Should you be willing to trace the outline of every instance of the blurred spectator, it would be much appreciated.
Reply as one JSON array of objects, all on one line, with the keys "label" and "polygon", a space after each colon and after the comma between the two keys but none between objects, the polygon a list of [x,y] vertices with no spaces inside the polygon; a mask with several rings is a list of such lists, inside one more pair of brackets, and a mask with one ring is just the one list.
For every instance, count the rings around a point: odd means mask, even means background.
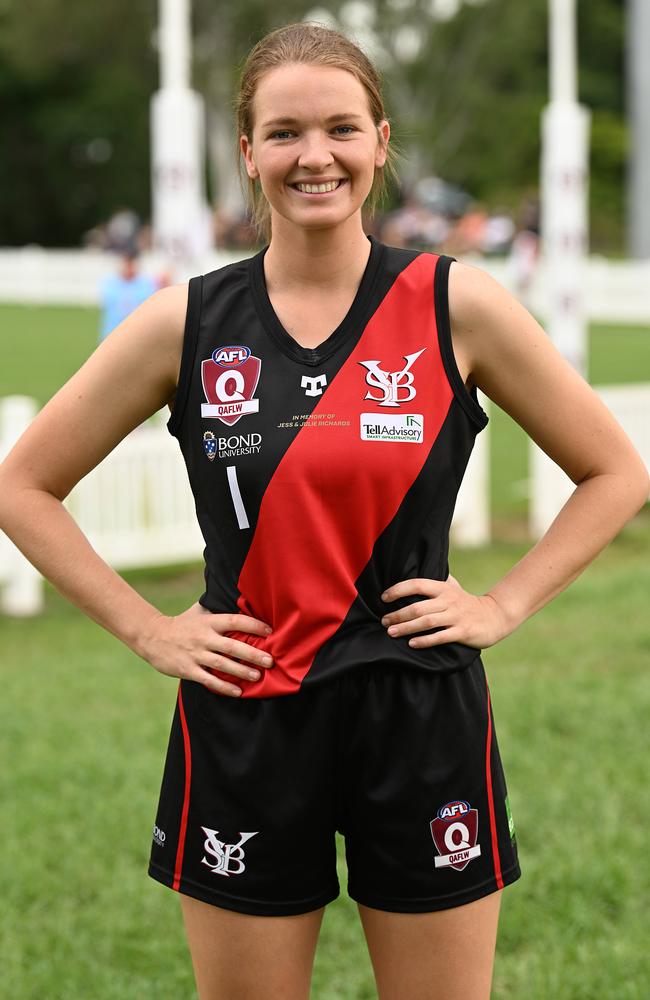
[{"label": "blurred spectator", "polygon": [[511,244],[509,262],[515,293],[523,304],[530,308],[530,290],[537,266],[539,257],[539,239],[540,233],[539,204],[536,198],[528,198],[521,208],[519,226]]},{"label": "blurred spectator", "polygon": [[151,249],[151,227],[149,222],[142,223],[137,213],[125,206],[120,206],[114,214],[107,220],[101,222],[83,234],[81,242],[84,247],[118,253],[135,252],[145,252]]},{"label": "blurred spectator", "polygon": [[124,319],[140,304],[160,287],[160,283],[155,277],[138,272],[138,253],[133,250],[128,250],[122,254],[120,272],[105,277],[100,287],[101,324],[99,338],[100,342]]},{"label": "blurred spectator", "polygon": [[456,257],[471,253],[482,253],[484,245],[488,215],[484,205],[474,201],[453,226],[450,231],[445,242],[445,253]]},{"label": "blurred spectator", "polygon": [[514,221],[504,208],[498,208],[494,214],[489,216],[485,224],[482,250],[487,255],[502,255],[508,253],[516,229]]},{"label": "blurred spectator", "polygon": [[121,206],[110,218],[106,225],[106,240],[105,249],[124,254],[128,251],[135,251],[137,247],[138,236],[141,226],[139,216],[132,210],[125,206]]},{"label": "blurred spectator", "polygon": [[249,212],[243,211],[237,215],[217,207],[213,212],[212,219],[212,236],[215,248],[224,249],[246,249],[254,246],[259,242],[251,222]]},{"label": "blurred spectator", "polygon": [[381,224],[381,240],[390,245],[414,249],[430,250],[444,241],[449,228],[448,222],[441,212],[433,210],[420,202],[413,194],[405,195],[403,206],[383,217]]}]

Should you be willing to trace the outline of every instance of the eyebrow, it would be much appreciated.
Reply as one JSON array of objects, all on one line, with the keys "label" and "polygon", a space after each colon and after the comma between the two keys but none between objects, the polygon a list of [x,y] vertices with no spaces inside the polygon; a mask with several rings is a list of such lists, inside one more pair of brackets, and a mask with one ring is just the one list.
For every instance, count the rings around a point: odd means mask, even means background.
[{"label": "eyebrow", "polygon": [[[299,120],[293,117],[283,116],[265,122],[262,128],[266,128],[278,125],[292,125],[299,124]],[[363,116],[353,113],[337,113],[326,118],[324,122],[329,123],[337,120],[346,119],[353,119],[362,120]]]}]

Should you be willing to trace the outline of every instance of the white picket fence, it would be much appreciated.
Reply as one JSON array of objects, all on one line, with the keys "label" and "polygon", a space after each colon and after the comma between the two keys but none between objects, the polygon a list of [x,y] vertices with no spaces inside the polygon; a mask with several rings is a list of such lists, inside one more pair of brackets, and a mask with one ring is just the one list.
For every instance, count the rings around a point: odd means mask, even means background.
[{"label": "white picket fence", "polygon": [[[35,304],[53,303],[94,305],[98,303],[101,280],[107,274],[118,270],[119,255],[91,249],[55,249],[27,246],[18,248],[0,247],[0,302]],[[622,323],[650,323],[650,260],[611,260],[591,253],[584,263],[583,276],[584,308],[588,321]],[[251,256],[254,251],[248,250],[216,250],[196,260],[176,264],[171,278],[178,283],[195,274],[206,273],[236,260]],[[549,300],[549,277],[547,265],[542,258],[536,269],[528,295],[527,305],[536,316],[546,317]],[[505,287],[515,293],[513,266],[508,258],[486,258],[476,255],[464,255],[463,260],[475,264],[489,273]],[[140,261],[146,273],[159,273],[170,270],[170,263],[160,253],[145,253]]]},{"label": "white picket fence", "polygon": [[[164,425],[168,411],[162,411],[154,418],[133,431],[94,469],[75,486],[64,503],[98,554],[116,570],[184,562],[202,558],[204,540],[199,528],[185,465],[177,442],[169,434]],[[479,545],[489,540],[488,427],[478,437],[459,495],[451,529],[453,541],[459,545]],[[0,531],[0,611],[16,616],[37,614],[42,606],[42,578],[5,534]],[[36,402],[22,395],[0,399],[0,461],[37,413]],[[487,407],[490,401],[481,397],[482,406]]]},{"label": "white picket fence", "polygon": [[[542,536],[568,499],[575,487],[573,483],[560,467],[549,458],[533,441],[529,442],[529,464],[530,474],[528,482],[529,512],[529,534],[536,539]],[[594,389],[627,433],[650,472],[650,382],[632,384],[595,386]]]}]

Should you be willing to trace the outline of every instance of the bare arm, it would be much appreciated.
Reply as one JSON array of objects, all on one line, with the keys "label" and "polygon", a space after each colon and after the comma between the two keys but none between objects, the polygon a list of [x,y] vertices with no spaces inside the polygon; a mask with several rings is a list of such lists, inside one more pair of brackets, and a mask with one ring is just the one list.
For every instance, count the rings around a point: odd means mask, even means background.
[{"label": "bare arm", "polygon": [[[206,671],[199,673],[196,661],[215,668],[228,664],[216,649],[261,661],[261,652],[251,645],[219,636],[214,643],[216,622],[234,630],[256,620],[240,615],[213,615],[197,606],[192,612],[195,620],[169,630],[170,620],[141,596],[100,557],[62,503],[78,481],[91,471],[124,437],[172,399],[177,384],[187,304],[187,285],[175,285],[154,293],[102,341],[85,363],[40,411],[0,466],[0,526],[29,560],[68,600],[164,673],[190,676],[225,694],[226,686]],[[41,440],[48,440],[48,450],[39,448]],[[264,635],[262,626],[254,630]]]},{"label": "bare arm", "polygon": [[[186,286],[173,286],[153,294],[103,341],[85,363],[39,412],[0,467],[0,525],[29,560],[70,602],[135,650],[146,621],[159,613],[101,559],[61,502],[81,478],[93,469],[126,435],[171,399],[176,384],[187,297]],[[48,440],[47,451],[37,446],[41,440]]]},{"label": "bare arm", "polygon": [[[444,626],[446,630],[412,641],[418,647],[456,640],[482,648],[502,639],[569,585],[605,547],[644,504],[650,491],[650,480],[644,463],[628,437],[592,388],[561,355],[540,325],[512,295],[483,270],[455,261],[449,273],[449,301],[454,344],[469,362],[472,382],[515,419],[543,451],[561,467],[577,487],[542,538],[503,578],[480,597],[466,594],[453,578],[449,584],[432,581],[427,594],[433,599],[388,615],[385,623],[407,622],[396,635],[414,631],[415,616],[427,613],[427,624],[419,617],[419,629]],[[400,582],[389,589],[389,600],[422,590]]]}]

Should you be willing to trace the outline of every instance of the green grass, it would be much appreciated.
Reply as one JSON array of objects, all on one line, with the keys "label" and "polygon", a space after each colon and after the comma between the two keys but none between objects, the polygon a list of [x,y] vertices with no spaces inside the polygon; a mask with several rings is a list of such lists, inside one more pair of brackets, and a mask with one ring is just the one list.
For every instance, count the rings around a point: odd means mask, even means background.
[{"label": "green grass", "polygon": [[[0,912],[3,994],[14,1000],[140,1000],[175,1000],[196,997],[177,896],[145,873],[177,682],[162,676],[46,586],[46,612],[35,621],[1,620],[2,704],[0,751],[8,765],[2,771],[4,899]],[[505,890],[492,996],[501,1000],[643,1000],[650,977],[645,921],[650,882],[646,836],[650,818],[646,771],[650,678],[648,671],[647,593],[650,582],[650,511],[645,507],[572,586],[502,642],[482,653],[492,691],[497,732],[518,836],[523,879]],[[313,1000],[370,1000],[377,994],[355,904],[347,898],[343,839],[337,835],[341,897],[327,907],[317,954],[312,991]],[[131,585],[167,614],[186,609],[203,589],[200,566],[127,573]],[[469,591],[481,592],[524,555],[526,545],[500,542],[482,551],[452,552],[451,569]]]}]

